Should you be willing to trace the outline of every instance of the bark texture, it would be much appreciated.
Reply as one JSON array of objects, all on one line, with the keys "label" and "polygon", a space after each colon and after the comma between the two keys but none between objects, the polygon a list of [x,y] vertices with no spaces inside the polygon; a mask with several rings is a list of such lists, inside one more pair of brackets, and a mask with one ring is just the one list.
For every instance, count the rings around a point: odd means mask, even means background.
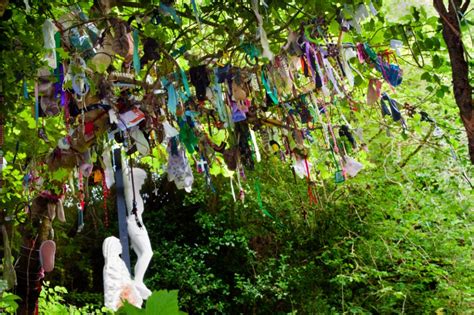
[{"label": "bark texture", "polygon": [[443,37],[447,46],[452,68],[452,76],[453,90],[456,103],[460,111],[460,116],[465,128],[468,140],[468,145],[471,164],[474,164],[474,109],[472,95],[472,87],[469,81],[469,66],[466,58],[459,25],[458,20],[459,13],[465,13],[469,6],[470,0],[463,1],[461,0],[449,0],[447,8],[442,0],[433,0],[434,6],[440,16],[440,21],[443,27]]}]

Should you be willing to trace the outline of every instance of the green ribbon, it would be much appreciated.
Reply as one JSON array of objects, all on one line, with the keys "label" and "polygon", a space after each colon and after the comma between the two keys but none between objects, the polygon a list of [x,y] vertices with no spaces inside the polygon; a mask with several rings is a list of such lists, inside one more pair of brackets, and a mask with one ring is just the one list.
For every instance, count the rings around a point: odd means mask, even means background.
[{"label": "green ribbon", "polygon": [[368,43],[364,43],[364,49],[365,51],[368,55],[372,62],[377,63],[378,59],[378,57],[374,50],[372,49]]},{"label": "green ribbon", "polygon": [[243,43],[245,44],[241,44],[241,46],[244,51],[250,58],[254,59],[260,56],[260,52],[256,46],[254,44],[250,43]]},{"label": "green ribbon", "polygon": [[268,82],[265,77],[265,75],[263,70],[262,68],[261,76],[262,82],[264,86],[267,93],[271,99],[274,104],[277,105],[279,104],[278,98],[277,91],[276,87],[272,90]]},{"label": "green ribbon", "polygon": [[184,88],[186,95],[188,98],[191,97],[191,93],[189,85],[186,74],[182,68],[180,68],[180,72]]}]

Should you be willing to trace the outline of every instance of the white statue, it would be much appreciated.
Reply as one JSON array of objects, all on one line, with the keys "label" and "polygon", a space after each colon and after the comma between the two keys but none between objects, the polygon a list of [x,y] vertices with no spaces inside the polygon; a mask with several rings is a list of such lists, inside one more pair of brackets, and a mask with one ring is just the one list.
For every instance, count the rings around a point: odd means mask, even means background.
[{"label": "white statue", "polygon": [[[123,175],[125,198],[128,216],[127,223],[129,238],[132,247],[137,256],[137,261],[134,270],[134,282],[143,299],[147,299],[151,295],[151,291],[146,287],[143,281],[145,273],[152,258],[153,252],[148,234],[142,220],[142,214],[144,210],[144,205],[143,200],[140,194],[140,190],[146,179],[146,172],[142,169],[133,167],[133,173],[130,167],[126,166],[124,159],[123,160],[122,167]],[[135,196],[136,206],[136,215],[132,213],[134,196]],[[132,172],[134,181],[132,186]]]},{"label": "white statue", "polygon": [[141,295],[138,291],[123,260],[121,259],[120,254],[122,254],[122,247],[119,239],[112,236],[105,239],[103,243],[103,252],[105,263],[103,271],[104,291],[104,303],[106,307],[116,311],[123,304],[123,300],[127,300],[131,304],[140,308],[143,302]]}]

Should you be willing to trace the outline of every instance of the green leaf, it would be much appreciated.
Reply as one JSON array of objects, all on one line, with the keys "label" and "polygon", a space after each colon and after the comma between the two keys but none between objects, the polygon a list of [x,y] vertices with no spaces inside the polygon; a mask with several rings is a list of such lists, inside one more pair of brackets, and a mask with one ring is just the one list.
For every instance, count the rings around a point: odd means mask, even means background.
[{"label": "green leaf", "polygon": [[428,82],[432,82],[432,77],[430,73],[428,72],[424,72],[421,76],[420,78],[423,80],[427,81]]},{"label": "green leaf", "polygon": [[439,55],[435,54],[436,55],[433,55],[432,61],[433,65],[433,68],[437,69],[438,68],[443,64],[443,60],[441,59]]},{"label": "green leaf", "polygon": [[129,301],[124,301],[124,305],[117,310],[116,314],[121,315],[142,315],[147,314],[145,310],[141,309],[140,309],[129,303],[127,302]]},{"label": "green leaf", "polygon": [[178,302],[178,290],[166,291],[168,290],[161,290],[157,292],[153,292],[147,301],[146,310],[147,315],[175,315],[183,314],[179,312]]}]

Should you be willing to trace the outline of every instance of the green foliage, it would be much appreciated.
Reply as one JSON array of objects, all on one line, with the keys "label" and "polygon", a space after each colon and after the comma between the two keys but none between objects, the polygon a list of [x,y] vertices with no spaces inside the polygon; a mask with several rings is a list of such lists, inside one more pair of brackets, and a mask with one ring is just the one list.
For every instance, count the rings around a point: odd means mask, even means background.
[{"label": "green foliage", "polygon": [[82,307],[77,307],[73,305],[69,305],[65,303],[64,295],[69,294],[66,288],[58,286],[51,287],[48,281],[43,284],[43,285],[38,302],[38,310],[40,314],[63,315],[67,314],[71,315],[92,314],[112,314],[112,312],[106,308],[95,305],[86,305]]},{"label": "green foliage", "polygon": [[[468,249],[472,244],[472,230],[469,226],[474,219],[469,211],[474,205],[468,197],[468,186],[456,162],[448,157],[439,160],[438,149],[424,149],[424,155],[415,155],[405,169],[376,167],[370,165],[397,165],[402,158],[395,154],[385,155],[375,154],[384,141],[394,144],[402,139],[402,134],[389,139],[379,135],[369,145],[370,155],[365,157],[369,169],[343,185],[325,184],[326,196],[320,186],[321,204],[316,207],[309,205],[304,181],[294,181],[293,176],[287,168],[262,163],[250,176],[261,178],[263,204],[284,223],[284,228],[275,224],[259,210],[251,183],[245,183],[246,204],[234,203],[228,189],[227,178],[216,178],[215,183],[219,189],[216,195],[209,194],[202,178],[198,178],[197,189],[183,199],[181,195],[169,197],[173,200],[158,212],[146,217],[155,252],[147,282],[150,287],[180,288],[180,306],[188,311],[201,314],[213,312],[226,313],[234,312],[263,314],[274,313],[332,314],[339,313],[433,313],[438,312],[465,313],[473,301],[471,284],[474,280],[469,270],[474,267]],[[197,209],[174,214],[183,202],[188,207],[198,202]],[[429,127],[421,123],[420,131],[423,135]],[[419,168],[421,162],[431,166],[427,168]],[[291,182],[291,192],[287,189]]]},{"label": "green foliage", "polygon": [[21,298],[20,297],[16,295],[6,291],[8,285],[7,281],[3,280],[0,280],[0,313],[6,312],[8,314],[14,314],[16,311],[18,307],[18,303],[17,301]]},{"label": "green foliage", "polygon": [[146,308],[140,309],[130,304],[125,301],[125,305],[120,308],[116,313],[118,315],[141,315],[139,314],[148,315],[183,315],[187,314],[179,310],[178,303],[178,291],[176,290],[168,291],[166,290],[154,291],[151,296],[147,299],[145,307]]}]

